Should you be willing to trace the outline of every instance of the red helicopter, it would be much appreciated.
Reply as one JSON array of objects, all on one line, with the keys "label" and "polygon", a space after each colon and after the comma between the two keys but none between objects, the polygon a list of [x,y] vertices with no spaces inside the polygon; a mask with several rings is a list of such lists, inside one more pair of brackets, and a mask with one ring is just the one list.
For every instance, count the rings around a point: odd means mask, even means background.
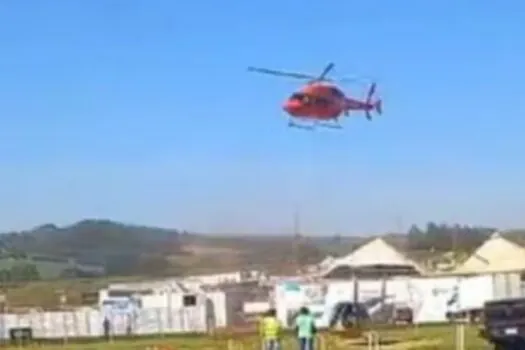
[{"label": "red helicopter", "polygon": [[[288,126],[308,129],[312,129],[316,126],[322,126],[332,128],[342,128],[338,119],[343,115],[348,117],[351,111],[364,111],[365,116],[368,120],[372,119],[371,111],[375,111],[379,116],[382,112],[382,103],[380,99],[373,99],[376,89],[376,84],[372,82],[365,100],[359,100],[346,96],[344,92],[335,84],[336,80],[326,78],[327,74],[334,68],[334,64],[330,62],[319,76],[314,76],[300,73],[284,72],[262,68],[248,67],[248,71],[307,80],[307,84],[290,96],[283,104],[283,109],[292,117],[289,122]],[[298,124],[294,123],[293,119],[311,121],[313,125]],[[339,82],[350,81],[347,79],[340,79]]]}]

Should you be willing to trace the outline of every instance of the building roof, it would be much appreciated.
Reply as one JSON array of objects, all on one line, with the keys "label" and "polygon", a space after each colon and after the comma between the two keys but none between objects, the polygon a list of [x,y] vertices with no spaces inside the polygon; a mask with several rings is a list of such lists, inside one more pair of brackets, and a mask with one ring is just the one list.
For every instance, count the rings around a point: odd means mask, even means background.
[{"label": "building roof", "polygon": [[488,239],[461,265],[453,273],[462,274],[471,274],[492,273],[516,271],[520,271],[525,270],[525,248],[515,243],[496,232]]},{"label": "building roof", "polygon": [[334,257],[330,255],[329,255],[318,264],[319,267],[322,268],[328,267],[334,264],[334,262],[338,259]]},{"label": "building roof", "polygon": [[137,282],[121,283],[114,283],[109,285],[107,289],[118,290],[131,290],[135,291],[152,290],[162,290],[169,291],[173,293],[179,293],[183,294],[188,293],[193,293],[201,291],[200,286],[195,284],[190,283],[186,283],[180,279],[167,279],[163,280],[153,280]]},{"label": "building roof", "polygon": [[337,259],[337,264],[344,264],[354,266],[387,265],[413,265],[414,263],[398,250],[388,243],[382,238],[376,238],[366,243],[351,253],[341,258]]}]

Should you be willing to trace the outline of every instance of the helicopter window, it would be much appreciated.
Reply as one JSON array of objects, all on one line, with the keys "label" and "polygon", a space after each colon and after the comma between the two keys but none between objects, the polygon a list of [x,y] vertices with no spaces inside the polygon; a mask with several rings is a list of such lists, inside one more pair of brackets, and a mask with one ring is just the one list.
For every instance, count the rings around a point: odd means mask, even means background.
[{"label": "helicopter window", "polygon": [[305,95],[302,93],[294,93],[291,97],[290,99],[293,100],[303,101],[305,99]]},{"label": "helicopter window", "polygon": [[316,98],[303,93],[296,93],[291,96],[291,100],[297,100],[304,104],[315,104]]},{"label": "helicopter window", "polygon": [[339,98],[340,98],[344,97],[343,93],[338,89],[334,87],[332,87],[331,90],[331,94],[336,97]]}]

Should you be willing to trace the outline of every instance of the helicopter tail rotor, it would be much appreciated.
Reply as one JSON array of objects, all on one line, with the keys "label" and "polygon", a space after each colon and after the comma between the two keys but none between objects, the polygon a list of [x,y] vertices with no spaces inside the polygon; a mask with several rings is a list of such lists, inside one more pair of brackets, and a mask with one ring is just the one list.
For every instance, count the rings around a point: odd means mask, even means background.
[{"label": "helicopter tail rotor", "polygon": [[367,103],[370,103],[376,91],[376,83],[372,83],[369,89],[366,100]]},{"label": "helicopter tail rotor", "polygon": [[376,83],[372,83],[368,92],[366,99],[366,105],[372,107],[365,110],[365,115],[368,120],[371,120],[372,118],[370,111],[373,109],[377,114],[381,115],[382,113],[382,100],[378,99],[373,102],[373,98],[376,92],[377,85]]},{"label": "helicopter tail rotor", "polygon": [[381,99],[377,99],[379,100],[375,101],[374,106],[376,113],[380,115],[382,114],[382,101]]}]

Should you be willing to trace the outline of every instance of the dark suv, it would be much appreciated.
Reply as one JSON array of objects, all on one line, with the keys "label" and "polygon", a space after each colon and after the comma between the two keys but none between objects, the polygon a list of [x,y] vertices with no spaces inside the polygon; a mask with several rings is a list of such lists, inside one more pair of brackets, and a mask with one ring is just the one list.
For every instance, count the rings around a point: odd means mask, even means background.
[{"label": "dark suv", "polygon": [[525,349],[525,298],[512,298],[486,302],[484,306],[484,328],[483,335],[487,340],[493,344],[496,350],[510,350]]}]

